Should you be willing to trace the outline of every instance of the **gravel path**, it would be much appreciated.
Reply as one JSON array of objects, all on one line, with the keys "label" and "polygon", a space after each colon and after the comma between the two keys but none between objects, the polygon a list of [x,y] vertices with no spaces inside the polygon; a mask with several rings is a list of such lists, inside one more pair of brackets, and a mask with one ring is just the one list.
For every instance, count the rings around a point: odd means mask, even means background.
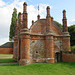
[{"label": "gravel path", "polygon": [[14,62],[10,63],[0,63],[0,65],[4,65],[13,64],[18,64]]}]

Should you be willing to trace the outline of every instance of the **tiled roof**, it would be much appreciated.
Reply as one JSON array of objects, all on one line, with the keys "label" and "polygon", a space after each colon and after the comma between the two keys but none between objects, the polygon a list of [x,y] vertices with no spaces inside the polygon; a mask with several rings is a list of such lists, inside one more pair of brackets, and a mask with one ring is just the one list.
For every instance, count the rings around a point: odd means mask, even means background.
[{"label": "tiled roof", "polygon": [[1,47],[13,47],[13,42],[6,42],[6,43],[0,46]]}]

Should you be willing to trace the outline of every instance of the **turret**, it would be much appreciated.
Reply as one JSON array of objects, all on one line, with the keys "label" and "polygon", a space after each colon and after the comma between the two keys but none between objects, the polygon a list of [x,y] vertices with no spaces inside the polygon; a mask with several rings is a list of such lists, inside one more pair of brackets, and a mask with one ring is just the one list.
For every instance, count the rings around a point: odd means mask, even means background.
[{"label": "turret", "polygon": [[34,20],[32,20],[32,25],[34,25]]},{"label": "turret", "polygon": [[18,25],[18,19],[16,19],[15,31],[15,35],[17,35],[17,31]]},{"label": "turret", "polygon": [[63,32],[68,32],[67,22],[66,15],[66,10],[63,10],[63,21],[62,19],[63,23]]},{"label": "turret", "polygon": [[23,13],[27,13],[27,4],[28,3],[24,2],[23,7]]},{"label": "turret", "polygon": [[66,18],[66,10],[63,10],[63,18],[67,19]]},{"label": "turret", "polygon": [[30,56],[30,51],[29,53],[30,47],[30,33],[27,26],[27,4],[28,3],[24,2],[23,7],[23,27],[20,32],[20,38],[21,42],[20,47],[20,57],[19,64],[22,65],[27,65],[31,63]]},{"label": "turret", "polygon": [[48,5],[46,9],[47,11],[47,17],[50,17],[50,7]]},{"label": "turret", "polygon": [[40,19],[40,15],[38,13],[37,19],[39,20]]},{"label": "turret", "polygon": [[19,24],[18,25],[18,29],[20,32],[21,26],[21,12],[19,12],[18,17]]},{"label": "turret", "polygon": [[53,21],[53,17],[51,17],[51,21]]},{"label": "turret", "polygon": [[24,2],[23,7],[23,28],[28,28],[27,25],[27,4],[28,3]]},{"label": "turret", "polygon": [[21,21],[21,12],[19,12],[18,17],[19,21]]},{"label": "turret", "polygon": [[63,23],[63,36],[62,43],[63,51],[70,51],[70,36],[68,32],[67,22],[66,15],[66,10],[63,10],[63,21],[62,19]]},{"label": "turret", "polygon": [[50,11],[50,7],[48,5],[46,9],[47,10],[47,14],[46,19],[47,20],[46,31],[48,34],[50,32],[51,24],[51,20]]}]

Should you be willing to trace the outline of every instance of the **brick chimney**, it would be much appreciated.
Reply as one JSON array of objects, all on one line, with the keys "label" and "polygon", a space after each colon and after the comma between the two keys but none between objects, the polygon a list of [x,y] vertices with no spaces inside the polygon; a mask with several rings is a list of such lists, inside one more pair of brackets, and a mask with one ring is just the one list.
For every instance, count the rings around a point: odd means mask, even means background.
[{"label": "brick chimney", "polygon": [[23,28],[28,28],[27,25],[27,4],[28,3],[24,2],[23,7]]},{"label": "brick chimney", "polygon": [[40,19],[40,15],[38,13],[37,19],[39,20]]},{"label": "brick chimney", "polygon": [[53,21],[53,17],[51,17],[51,21]]},{"label": "brick chimney", "polygon": [[19,12],[18,17],[19,25],[18,23],[19,32],[21,28],[21,12]]},{"label": "brick chimney", "polygon": [[17,31],[18,25],[18,19],[16,19],[15,31],[15,35],[17,35]]},{"label": "brick chimney", "polygon": [[32,25],[34,25],[34,20],[32,20]]},{"label": "brick chimney", "polygon": [[46,9],[47,11],[47,17],[50,17],[50,7],[48,5]]},{"label": "brick chimney", "polygon": [[47,10],[47,14],[46,19],[47,20],[46,31],[47,32],[49,33],[50,32],[51,24],[51,20],[50,11],[50,7],[48,5],[46,9]]},{"label": "brick chimney", "polygon": [[66,10],[63,10],[63,20],[62,18],[63,24],[63,32],[68,32],[67,22],[66,15]]},{"label": "brick chimney", "polygon": [[70,48],[70,36],[68,30],[67,23],[66,14],[66,10],[63,10],[63,21],[62,19],[63,23],[63,36],[64,36],[62,40],[62,43],[63,51],[71,51]]},{"label": "brick chimney", "polygon": [[21,53],[20,56],[19,64],[22,65],[27,65],[31,63],[29,51],[30,49],[30,33],[27,26],[27,4],[28,3],[24,2],[23,7],[23,28],[21,30],[20,35],[21,43],[20,48],[21,46],[20,53]]},{"label": "brick chimney", "polygon": [[23,13],[27,13],[27,4],[28,3],[24,2],[23,7]]}]

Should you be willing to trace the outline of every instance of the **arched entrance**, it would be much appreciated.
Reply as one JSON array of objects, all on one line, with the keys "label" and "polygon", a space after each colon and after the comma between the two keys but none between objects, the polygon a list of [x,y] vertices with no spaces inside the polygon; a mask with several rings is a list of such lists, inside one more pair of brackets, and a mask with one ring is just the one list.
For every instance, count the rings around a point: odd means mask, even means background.
[{"label": "arched entrance", "polygon": [[61,52],[56,52],[55,55],[55,62],[62,62],[62,52],[60,51]]}]

